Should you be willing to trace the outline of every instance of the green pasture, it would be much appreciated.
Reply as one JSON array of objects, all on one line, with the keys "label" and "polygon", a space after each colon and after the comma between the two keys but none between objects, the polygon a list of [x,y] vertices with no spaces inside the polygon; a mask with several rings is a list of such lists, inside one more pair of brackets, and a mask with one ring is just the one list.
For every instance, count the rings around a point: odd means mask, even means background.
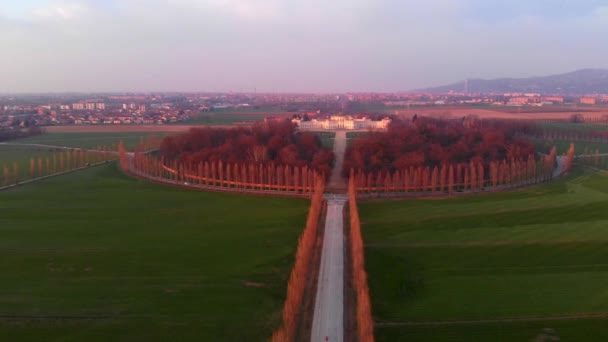
[{"label": "green pasture", "polygon": [[146,139],[150,136],[155,136],[161,139],[166,135],[175,133],[159,132],[104,132],[86,133],[47,133],[22,139],[12,141],[9,143],[36,144],[48,145],[90,149],[96,149],[98,146],[117,149],[118,144],[123,140],[125,147],[130,148],[137,146],[141,141]]},{"label": "green pasture", "polygon": [[0,341],[267,341],[280,321],[288,274],[292,265],[298,236],[304,226],[309,202],[303,199],[272,198],[194,191],[153,184],[124,176],[114,163],[0,192],[0,281],[3,287],[0,296]]},{"label": "green pasture", "polygon": [[547,122],[545,122],[538,125],[544,129],[556,131],[581,131],[585,132],[598,131],[608,131],[608,124],[596,124],[574,123]]},{"label": "green pasture", "polygon": [[[366,266],[368,272],[377,339],[381,341],[533,341],[546,328],[554,331],[561,340],[605,340],[608,333],[608,223],[608,176],[578,170],[564,180],[519,191],[442,199],[360,202],[360,208],[365,242]],[[604,318],[585,318],[598,314]],[[571,319],[557,319],[566,315]]]}]

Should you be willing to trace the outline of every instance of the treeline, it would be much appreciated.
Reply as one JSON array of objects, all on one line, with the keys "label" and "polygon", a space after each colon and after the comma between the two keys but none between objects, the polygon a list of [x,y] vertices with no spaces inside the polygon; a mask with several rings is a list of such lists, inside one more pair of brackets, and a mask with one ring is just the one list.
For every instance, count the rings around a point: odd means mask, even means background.
[{"label": "treeline", "polygon": [[46,157],[30,158],[29,165],[25,165],[17,162],[7,163],[2,166],[2,173],[0,176],[0,186],[8,186],[35,179],[53,175],[104,162],[109,160],[116,159],[116,153],[108,151],[104,151],[100,150],[96,151],[73,149],[53,154],[51,157]]},{"label": "treeline", "polygon": [[[536,134],[528,135],[529,137],[556,140],[578,141],[593,142],[599,142],[608,143],[608,131],[579,130],[548,129],[544,129],[536,132]],[[526,136],[522,134],[522,138]]]},{"label": "treeline", "polygon": [[307,280],[312,268],[313,251],[316,240],[319,220],[323,203],[323,195],[325,183],[323,179],[319,179],[315,184],[314,193],[307,219],[306,226],[304,230],[299,238],[294,265],[292,269],[288,283],[287,293],[282,314],[282,324],[272,335],[271,342],[290,342],[295,340],[298,323],[302,313],[302,307]]},{"label": "treeline", "polygon": [[257,123],[248,129],[243,127],[227,129],[208,128],[193,128],[187,133],[181,135],[166,137],[162,142],[160,148],[160,156],[168,161],[175,161],[195,166],[201,162],[217,162],[221,161],[225,164],[241,163],[245,162],[280,165],[295,167],[306,166],[329,176],[334,158],[333,152],[324,148],[319,137],[312,133],[296,131],[296,126],[288,120],[275,122]]},{"label": "treeline", "polygon": [[[444,164],[439,167],[422,166],[405,168],[394,171],[365,172],[361,170],[353,171],[354,182],[358,191],[370,193],[384,192],[415,193],[440,193],[451,194],[458,192],[491,190],[516,187],[544,182],[552,179],[558,165],[556,148],[553,148],[550,154],[537,161],[532,154],[526,159],[517,159],[498,161],[492,161],[486,165],[474,162],[455,164]],[[574,147],[573,144],[559,169],[560,173],[569,172],[574,156]]]},{"label": "treeline", "polygon": [[406,168],[423,166],[433,168],[448,164],[488,163],[492,161],[505,160],[524,160],[535,152],[533,145],[523,139],[518,138],[517,134],[533,135],[539,131],[531,122],[499,120],[452,120],[415,117],[412,122],[400,121],[393,121],[386,132],[375,132],[356,140],[347,149],[342,171],[345,178],[351,168],[365,172],[392,172]]},{"label": "treeline", "polygon": [[597,149],[594,151],[585,148],[583,155],[576,156],[576,161],[583,165],[589,166],[598,169],[604,170],[608,170],[608,154],[601,154]]},{"label": "treeline", "polygon": [[367,275],[365,269],[363,240],[361,232],[361,226],[357,203],[357,192],[354,173],[351,169],[349,180],[349,186],[348,190],[349,200],[350,228],[350,244],[351,258],[352,284],[355,294],[357,337],[357,341],[374,342],[373,327],[373,321],[371,311],[371,303],[367,281]]},{"label": "treeline", "polygon": [[155,156],[137,152],[130,157],[122,144],[120,147],[120,165],[123,170],[141,177],[173,184],[184,185],[230,191],[243,192],[265,192],[272,191],[289,192],[296,195],[310,195],[318,179],[325,179],[325,175],[305,166],[301,167],[256,163],[223,163],[222,161],[200,162],[196,165],[181,163],[177,161],[164,161]]}]

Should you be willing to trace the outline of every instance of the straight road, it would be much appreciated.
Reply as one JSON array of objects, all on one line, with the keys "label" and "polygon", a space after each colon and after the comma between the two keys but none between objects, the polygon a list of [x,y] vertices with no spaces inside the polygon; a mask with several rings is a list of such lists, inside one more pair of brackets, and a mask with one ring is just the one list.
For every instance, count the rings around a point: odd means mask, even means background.
[{"label": "straight road", "polygon": [[344,195],[325,195],[328,202],[324,237],[315,306],[311,337],[311,342],[342,342],[344,329],[344,247],[343,224],[343,207],[348,198]]},{"label": "straight road", "polygon": [[335,161],[330,178],[328,186],[328,190],[340,190],[345,193],[347,186],[345,181],[341,174],[344,157],[344,155],[346,148],[346,131],[342,130],[337,130],[339,131],[335,131],[334,146]]}]

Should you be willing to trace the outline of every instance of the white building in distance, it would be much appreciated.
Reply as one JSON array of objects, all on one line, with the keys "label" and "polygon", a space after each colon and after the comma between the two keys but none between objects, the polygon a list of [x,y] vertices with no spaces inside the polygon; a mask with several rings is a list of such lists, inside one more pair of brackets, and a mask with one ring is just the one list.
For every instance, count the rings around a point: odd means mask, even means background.
[{"label": "white building in distance", "polygon": [[333,115],[328,119],[321,120],[313,119],[309,121],[304,121],[300,119],[292,119],[292,122],[296,124],[300,130],[370,130],[368,129],[377,130],[386,130],[391,120],[390,118],[384,118],[379,121],[374,121],[367,118],[354,118],[351,116]]}]

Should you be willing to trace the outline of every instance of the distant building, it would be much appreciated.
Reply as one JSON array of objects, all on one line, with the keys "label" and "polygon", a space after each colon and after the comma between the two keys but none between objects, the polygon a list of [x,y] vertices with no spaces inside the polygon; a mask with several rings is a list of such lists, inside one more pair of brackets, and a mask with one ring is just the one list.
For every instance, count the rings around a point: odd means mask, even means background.
[{"label": "distant building", "polygon": [[96,106],[97,109],[100,110],[105,110],[106,106],[105,107],[105,103],[97,103]]},{"label": "distant building", "polygon": [[383,130],[387,129],[388,125],[392,120],[388,118],[385,118],[379,121],[374,121],[367,118],[353,118],[350,116],[333,115],[329,119],[321,120],[313,119],[309,121],[304,121],[300,119],[292,119],[292,122],[298,125],[298,129],[309,130],[319,129],[330,130],[347,130],[370,129]]},{"label": "distant building", "polygon": [[543,102],[560,103],[564,103],[564,98],[559,96],[545,96],[547,97],[543,97],[542,100]]},{"label": "distant building", "polygon": [[508,102],[511,103],[528,104],[530,100],[528,97],[511,97]]},{"label": "distant building", "polygon": [[95,103],[86,103],[86,109],[89,110],[95,110]]},{"label": "distant building", "polygon": [[139,107],[139,111],[142,113],[145,113],[147,108],[146,109],[146,105],[145,104],[141,104]]},{"label": "distant building", "polygon": [[83,103],[75,103],[72,105],[72,109],[75,110],[84,110],[85,108],[85,104]]},{"label": "distant building", "polygon": [[584,98],[580,98],[580,103],[582,104],[591,105],[595,105],[597,101],[596,102],[596,98],[586,97],[582,97]]}]

